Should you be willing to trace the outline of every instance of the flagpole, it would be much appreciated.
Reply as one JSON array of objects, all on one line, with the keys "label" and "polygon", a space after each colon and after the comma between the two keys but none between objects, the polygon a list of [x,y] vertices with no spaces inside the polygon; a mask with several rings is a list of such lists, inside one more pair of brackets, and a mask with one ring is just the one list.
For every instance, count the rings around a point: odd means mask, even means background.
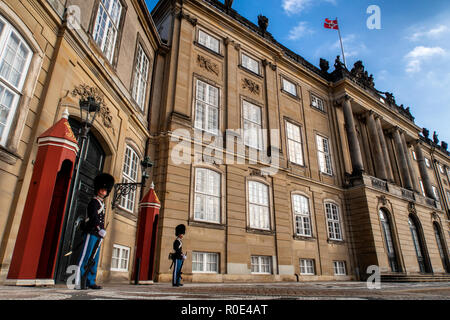
[{"label": "flagpole", "polygon": [[338,22],[338,18],[336,16],[336,20],[338,27],[338,31],[341,47],[343,58],[344,64],[346,68],[347,68],[345,56],[343,44],[341,35],[340,30],[340,26]]}]

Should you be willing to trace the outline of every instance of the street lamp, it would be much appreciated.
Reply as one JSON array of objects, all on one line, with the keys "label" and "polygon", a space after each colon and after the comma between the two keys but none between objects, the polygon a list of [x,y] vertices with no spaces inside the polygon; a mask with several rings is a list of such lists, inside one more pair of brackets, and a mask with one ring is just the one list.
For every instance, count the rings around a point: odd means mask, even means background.
[{"label": "street lamp", "polygon": [[138,187],[141,187],[141,197],[142,195],[142,191],[145,187],[145,183],[149,176],[146,169],[153,167],[153,163],[150,158],[151,157],[146,156],[141,162],[142,174],[142,181],[137,183],[119,183],[114,185],[114,194],[112,204],[112,209],[116,208],[122,197],[128,195],[131,191],[136,191]]}]

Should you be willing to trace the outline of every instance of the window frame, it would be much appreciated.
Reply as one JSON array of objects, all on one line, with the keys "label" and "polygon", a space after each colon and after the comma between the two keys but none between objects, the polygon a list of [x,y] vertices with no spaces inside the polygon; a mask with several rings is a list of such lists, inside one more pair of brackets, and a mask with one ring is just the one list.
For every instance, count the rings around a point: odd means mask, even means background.
[{"label": "window frame", "polygon": [[[221,55],[222,49],[222,42],[220,38],[212,35],[210,32],[205,31],[205,29],[201,28],[199,28],[197,32],[197,43],[198,45],[211,51],[216,54]],[[217,51],[206,44],[204,44],[200,41],[201,37],[200,33],[202,33],[211,38],[217,41],[218,46],[218,50]]]},{"label": "window frame", "polygon": [[[242,115],[241,119],[242,123],[243,133],[243,142],[245,147],[251,148],[259,151],[263,151],[265,147],[264,126],[264,114],[263,107],[252,102],[246,99],[242,99],[242,110],[241,108]],[[246,104],[259,109],[260,119],[260,125],[254,121],[250,119],[245,119],[245,110]],[[256,132],[258,136],[257,142],[257,146],[249,145],[246,140],[249,130],[257,130]],[[255,128],[245,129],[246,122],[254,125],[260,128]]]},{"label": "window frame", "polygon": [[[18,47],[23,46],[28,52],[23,64],[23,69],[20,73],[20,77],[17,84],[12,83],[10,79],[0,76],[0,87],[3,87],[0,98],[3,100],[7,92],[12,98],[8,110],[3,129],[0,135],[0,146],[7,148],[11,133],[14,128],[14,123],[21,106],[25,93],[25,87],[29,74],[33,67],[32,62],[35,53],[32,47],[27,40],[22,35],[20,31],[8,19],[4,17],[0,10],[0,20],[3,24],[0,36],[0,66],[2,66],[6,56],[9,42],[13,35],[18,41]],[[14,52],[14,59],[12,63],[15,64],[18,52]],[[10,74],[14,65],[10,65]]]},{"label": "window frame", "polygon": [[[271,210],[271,198],[270,200],[271,193],[270,186],[266,183],[262,182],[258,180],[247,180],[246,186],[247,190],[247,206],[248,226],[250,229],[268,231],[272,231]],[[267,191],[267,204],[253,203],[251,201],[250,184],[257,184],[265,187]],[[256,225],[252,219],[251,209],[252,205],[259,208],[262,207],[267,208],[267,216],[268,226],[267,228]],[[264,217],[259,217],[259,221],[264,220]]]},{"label": "window frame", "polygon": [[[312,238],[314,233],[312,231],[313,229],[311,211],[310,199],[306,196],[302,194],[297,193],[293,193],[291,196],[291,201],[293,218],[294,226],[294,233],[296,236]],[[295,202],[294,197],[299,197],[305,200],[308,208],[308,212],[307,214],[303,213],[297,213],[295,209]],[[299,230],[297,226],[297,217],[301,218],[302,229],[305,233],[299,233],[298,230]],[[309,233],[305,232],[307,228],[305,228],[305,218],[308,219],[309,229]]]},{"label": "window frame", "polygon": [[436,201],[441,202],[441,201],[438,188],[436,186],[432,185],[432,190],[434,195],[436,199]]},{"label": "window frame", "polygon": [[[196,222],[208,223],[217,224],[222,224],[223,219],[222,214],[223,189],[223,176],[221,172],[205,167],[194,167],[193,170],[193,209],[192,220]],[[206,198],[210,197],[214,197],[218,199],[218,221],[210,220],[207,219],[207,215],[205,212],[205,219],[201,219],[196,216],[196,212],[197,194],[201,194],[201,195],[206,197]],[[199,170],[207,171],[207,173],[213,173],[218,175],[218,179],[219,185],[218,187],[219,191],[219,196],[213,195],[209,195],[208,193],[204,193],[197,191],[197,179]],[[207,184],[209,184],[209,180],[207,177]]]},{"label": "window frame", "polygon": [[[111,266],[110,271],[123,272],[128,272],[129,270],[130,263],[131,249],[130,247],[122,246],[124,245],[113,244],[113,247],[111,259]],[[114,256],[114,249],[119,249],[119,256],[117,257]],[[126,268],[122,268],[121,265],[122,260],[126,260]],[[117,266],[119,267],[115,268],[113,266],[113,259],[117,259]],[[128,253],[127,257],[123,258],[122,254],[124,251]]]},{"label": "window frame", "polygon": [[[305,161],[303,144],[302,127],[302,126],[296,124],[286,119],[285,124],[285,128],[287,147],[287,151],[289,162],[303,167],[305,166]],[[292,156],[291,152],[290,141],[300,146],[301,154],[301,163],[297,162],[297,159],[293,160],[292,160],[291,156]],[[299,132],[300,141],[297,141],[291,138],[289,138],[289,133],[288,126],[290,125],[298,128]]]},{"label": "window frame", "polygon": [[[344,241],[343,235],[343,231],[342,220],[340,212],[340,206],[334,202],[329,201],[325,201],[324,204],[326,221],[327,229],[327,235],[329,240],[334,241],[340,241],[340,242]],[[334,206],[336,209],[336,211],[338,219],[330,219],[328,213],[327,209],[327,205]],[[339,234],[340,238],[335,237],[336,233],[336,226],[338,226]],[[333,230],[330,230],[330,222],[331,222],[333,226]],[[331,207],[331,214],[333,214],[333,211]]]},{"label": "window frame", "polygon": [[[95,39],[96,23],[97,25],[98,16],[102,0],[95,0],[95,4],[94,4],[90,23],[89,34],[93,42],[104,57],[105,59],[111,66],[116,67],[118,62],[119,55],[121,44],[124,26],[126,18],[126,13],[128,8],[127,4],[125,0],[117,0],[121,6],[121,10],[119,23],[117,27],[116,41],[113,47],[113,53],[110,59],[107,58],[107,56],[102,48]],[[109,13],[107,13],[108,17],[109,19]]]},{"label": "window frame", "polygon": [[[247,71],[251,72],[251,73],[256,75],[261,76],[261,63],[260,59],[257,59],[255,58],[251,55],[246,52],[241,52],[240,55],[240,63],[241,67]],[[258,68],[257,72],[253,70],[248,66],[244,65],[244,56],[248,58],[249,60],[254,62],[257,63],[258,67]]]},{"label": "window frame", "polygon": [[[318,95],[311,92],[310,93],[310,106],[314,109],[324,113],[326,113],[325,100]],[[318,107],[320,106],[314,106],[313,101],[315,99],[322,102],[322,108]]]},{"label": "window frame", "polygon": [[[148,100],[150,88],[151,87],[150,80],[152,70],[152,64],[149,53],[144,44],[138,32],[138,38],[135,53],[131,83],[131,88],[130,92],[133,100],[136,104],[139,110],[145,113],[146,111],[146,105],[148,105]],[[137,69],[140,49],[142,51],[142,55],[147,61],[147,65],[146,78],[142,77],[142,71]],[[141,81],[145,82],[145,86],[142,92],[142,102],[138,101],[135,93],[136,81],[138,81],[140,88]],[[139,80],[135,80],[138,75]]]},{"label": "window frame", "polygon": [[[140,170],[140,164],[141,158],[138,152],[132,147],[128,144],[126,144],[124,156],[123,160],[122,171],[121,175],[122,177],[121,183],[138,183],[139,176]],[[128,212],[134,214],[136,207],[136,203],[137,189],[121,197],[118,206],[119,208]],[[135,181],[128,173],[124,174],[127,156],[127,150],[131,150],[130,164],[126,165],[129,167],[129,173],[132,169],[133,154],[137,157],[136,170],[136,177]],[[133,208],[131,209],[127,207],[127,206],[131,201]],[[130,195],[133,195],[133,200],[130,200]],[[125,202],[125,206],[121,205]]]},{"label": "window frame", "polygon": [[[333,265],[334,273],[335,276],[347,276],[347,270],[346,261],[341,260],[339,261],[333,261]],[[343,270],[343,273],[340,273],[341,270]]]},{"label": "window frame", "polygon": [[[272,257],[270,256],[252,255],[250,260],[251,264],[251,274],[268,275],[274,274],[273,273]],[[253,271],[255,264],[253,262],[253,258],[255,258],[259,261],[258,262],[256,265],[258,267],[258,271]],[[269,269],[269,271],[267,272],[261,271],[263,265],[267,265]],[[268,263],[266,264],[264,264],[262,263],[264,259],[267,259]]]},{"label": "window frame", "polygon": [[[330,139],[322,134],[316,133],[316,142],[319,171],[320,173],[325,175],[332,176],[334,175],[333,170],[333,164],[331,152],[331,148]],[[327,157],[328,155],[329,165],[329,172],[324,172],[321,163],[321,157],[322,153],[324,155],[325,167],[327,163]],[[323,142],[326,141],[327,143],[328,152],[326,152],[322,150],[320,150],[318,141],[318,137],[322,139],[322,145],[324,145]]]},{"label": "window frame", "polygon": [[427,168],[431,168],[431,164],[430,160],[426,157],[424,157],[425,164]]},{"label": "window frame", "polygon": [[[282,75],[281,76],[281,84],[282,92],[286,93],[296,98],[299,98],[299,92],[297,83],[288,79],[288,78]],[[294,87],[295,91],[295,93],[293,93],[288,90],[286,90],[285,86],[285,82],[289,83],[290,84]]]},{"label": "window frame", "polygon": [[[192,254],[192,273],[201,274],[219,274],[220,272],[220,255],[219,253],[211,252],[207,252],[193,251]],[[216,271],[207,271],[207,266],[213,264],[208,261],[208,257],[210,257],[211,256],[216,256],[217,258],[215,266],[216,266]],[[204,270],[194,270],[194,265],[195,263],[200,264],[194,260],[195,255],[200,255],[203,257],[202,260],[202,269]]]},{"label": "window frame", "polygon": [[[194,78],[194,99],[193,122],[193,129],[199,130],[213,136],[219,136],[221,132],[221,92],[220,87],[214,85],[202,79]],[[205,84],[205,97],[208,99],[211,88],[217,89],[217,107],[211,104],[198,98],[199,94],[199,83]],[[209,115],[211,107],[217,109],[217,128],[214,129],[215,131],[208,130],[209,120],[210,120]],[[197,109],[199,103],[203,104],[203,117],[201,121],[201,127],[198,126],[199,121],[197,119]]]},{"label": "window frame", "polygon": [[[299,261],[299,270],[300,275],[308,276],[312,276],[316,275],[315,260],[315,259],[304,258],[300,258]],[[311,262],[311,264],[309,267],[307,264],[303,265],[302,262]],[[312,272],[308,272],[308,269],[312,268]],[[302,272],[302,269],[306,271],[307,272]]]}]

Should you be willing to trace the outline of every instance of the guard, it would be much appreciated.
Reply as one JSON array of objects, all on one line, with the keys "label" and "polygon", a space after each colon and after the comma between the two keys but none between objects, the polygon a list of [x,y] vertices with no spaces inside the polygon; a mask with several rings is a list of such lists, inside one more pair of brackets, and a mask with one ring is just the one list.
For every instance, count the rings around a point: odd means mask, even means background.
[{"label": "guard", "polygon": [[105,207],[104,200],[110,193],[114,185],[114,178],[108,174],[103,173],[94,178],[94,186],[95,196],[89,203],[87,209],[87,217],[84,224],[83,233],[83,240],[84,244],[79,261],[76,276],[75,285],[75,289],[85,289],[89,288],[94,289],[100,289],[103,287],[96,285],[96,277],[101,243],[106,234],[104,223],[105,219]]},{"label": "guard", "polygon": [[182,249],[182,240],[185,233],[186,229],[185,225],[181,224],[175,228],[175,232],[176,238],[173,244],[173,248],[175,252],[174,252],[172,256],[173,262],[173,268],[174,266],[173,272],[172,285],[177,287],[184,286],[180,283],[181,277],[182,272],[181,272],[184,261],[186,258],[186,254],[183,254]]}]

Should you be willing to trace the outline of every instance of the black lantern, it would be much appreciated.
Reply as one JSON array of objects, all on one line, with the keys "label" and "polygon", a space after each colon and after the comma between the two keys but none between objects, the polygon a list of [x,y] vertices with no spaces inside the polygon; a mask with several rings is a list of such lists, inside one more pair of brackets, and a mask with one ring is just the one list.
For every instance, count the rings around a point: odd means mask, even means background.
[{"label": "black lantern", "polygon": [[100,110],[100,104],[96,101],[94,97],[88,95],[87,99],[80,100],[79,104],[80,110],[80,116],[83,124],[79,138],[86,139],[89,131],[94,122],[97,115]]},{"label": "black lantern", "polygon": [[141,189],[141,199],[142,197],[142,191],[145,187],[145,181],[149,178],[149,174],[147,173],[147,169],[152,167],[153,163],[150,158],[150,157],[146,156],[141,162],[142,176],[142,181],[137,183],[121,183],[115,184],[114,189],[114,194],[112,202],[112,207],[113,209],[117,207],[119,202],[122,197],[128,195],[131,191],[136,191],[139,186]]}]

